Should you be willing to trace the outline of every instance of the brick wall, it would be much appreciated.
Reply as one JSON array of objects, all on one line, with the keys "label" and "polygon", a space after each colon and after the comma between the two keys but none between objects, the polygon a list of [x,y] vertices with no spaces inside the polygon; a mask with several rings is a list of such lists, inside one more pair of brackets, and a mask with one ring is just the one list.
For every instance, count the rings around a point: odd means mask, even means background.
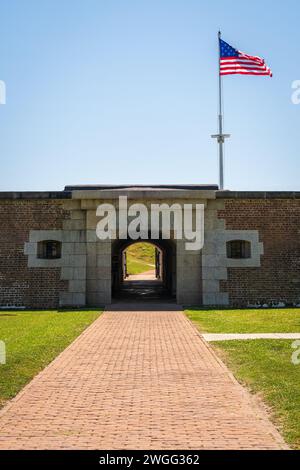
[{"label": "brick wall", "polygon": [[218,218],[225,218],[226,229],[233,230],[258,230],[260,239],[264,245],[264,254],[261,258],[261,267],[253,268],[228,268],[228,281],[221,281],[221,291],[229,293],[230,305],[237,306],[260,303],[264,304],[283,302],[287,304],[300,303],[300,199],[248,199],[228,200],[224,199],[225,209],[218,212]]},{"label": "brick wall", "polygon": [[31,308],[58,308],[59,292],[67,289],[66,281],[60,281],[60,268],[27,268],[28,258],[24,253],[24,243],[29,241],[29,230],[50,230],[61,229],[63,220],[69,216],[62,208],[63,200],[0,200],[0,306],[23,306]]}]

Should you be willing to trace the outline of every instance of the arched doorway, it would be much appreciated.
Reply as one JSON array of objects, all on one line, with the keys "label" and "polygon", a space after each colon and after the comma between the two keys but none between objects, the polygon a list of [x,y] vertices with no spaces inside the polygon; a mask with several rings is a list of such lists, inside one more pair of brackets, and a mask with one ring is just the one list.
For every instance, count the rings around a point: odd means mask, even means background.
[{"label": "arched doorway", "polygon": [[[160,301],[176,301],[176,244],[171,240],[142,240],[116,240],[112,245],[112,298],[121,300],[135,302],[140,300],[153,302]],[[148,257],[143,261],[142,259],[136,260],[134,264],[129,256],[131,247],[137,248],[140,243],[148,246],[147,252]],[[153,255],[150,260],[149,256],[150,251],[149,246],[151,246]]]},{"label": "arched doorway", "polygon": [[123,279],[125,283],[133,280],[150,281],[148,282],[157,281],[162,281],[164,273],[163,272],[163,251],[157,246],[150,242],[138,241],[133,243],[124,249],[122,253],[123,263]]}]

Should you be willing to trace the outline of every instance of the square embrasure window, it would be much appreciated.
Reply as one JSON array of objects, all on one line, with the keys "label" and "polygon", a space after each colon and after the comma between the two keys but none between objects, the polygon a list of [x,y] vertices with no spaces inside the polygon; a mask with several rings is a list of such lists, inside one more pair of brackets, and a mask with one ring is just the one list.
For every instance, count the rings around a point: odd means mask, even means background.
[{"label": "square embrasure window", "polygon": [[236,259],[246,259],[251,257],[251,244],[249,241],[243,240],[232,240],[227,242],[226,246],[227,250],[227,258]]},{"label": "square embrasure window", "polygon": [[60,241],[50,240],[44,240],[39,242],[38,243],[38,248],[37,252],[39,260],[40,259],[57,259],[61,258],[61,243]]}]

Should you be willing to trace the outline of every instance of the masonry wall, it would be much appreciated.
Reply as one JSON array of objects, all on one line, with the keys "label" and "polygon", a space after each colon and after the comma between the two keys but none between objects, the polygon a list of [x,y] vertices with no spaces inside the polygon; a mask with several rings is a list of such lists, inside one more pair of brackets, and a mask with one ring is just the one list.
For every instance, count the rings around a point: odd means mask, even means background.
[{"label": "masonry wall", "polygon": [[300,199],[223,199],[224,209],[218,211],[218,218],[225,220],[225,230],[259,230],[259,241],[263,243],[263,252],[260,267],[228,267],[227,272],[227,280],[220,280],[220,291],[229,293],[229,304],[233,306],[242,306],[262,304],[273,304],[283,303],[287,305],[300,304]]},{"label": "masonry wall", "polygon": [[[178,244],[177,247],[177,274],[177,285],[178,301],[187,304],[219,305],[240,307],[258,305],[293,305],[300,304],[300,195],[285,198],[240,196],[239,193],[224,192],[217,194],[217,199],[210,199],[205,210],[205,243],[201,254],[193,252],[182,261]],[[56,308],[60,305],[101,305],[110,301],[111,264],[110,244],[100,243],[96,238],[95,228],[97,220],[95,210],[99,199],[91,200],[71,199],[68,193],[45,195],[29,198],[15,197],[15,193],[10,197],[0,197],[0,307]],[[52,239],[52,235],[63,241],[62,260],[35,260],[36,242],[40,239]],[[252,259],[234,260],[226,258],[226,241],[240,238],[248,240],[252,243]]]},{"label": "masonry wall", "polygon": [[59,304],[59,292],[67,290],[67,281],[60,281],[61,268],[28,268],[28,257],[24,253],[24,245],[29,239],[29,230],[54,230],[61,229],[63,221],[70,215],[63,209],[63,200],[41,200],[37,199],[27,200],[0,199],[0,306],[12,306],[32,308],[56,308]]}]

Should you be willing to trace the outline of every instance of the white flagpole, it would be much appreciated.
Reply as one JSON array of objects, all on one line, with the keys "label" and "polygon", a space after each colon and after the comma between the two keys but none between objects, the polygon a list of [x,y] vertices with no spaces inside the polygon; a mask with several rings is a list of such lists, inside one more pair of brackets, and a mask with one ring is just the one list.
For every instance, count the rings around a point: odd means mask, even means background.
[{"label": "white flagpole", "polygon": [[224,156],[223,147],[225,140],[225,138],[229,138],[231,136],[228,134],[223,134],[223,122],[222,99],[222,78],[220,72],[220,60],[221,54],[220,45],[221,33],[219,30],[218,35],[218,63],[219,85],[219,114],[218,118],[219,124],[219,133],[211,136],[212,138],[216,138],[219,145],[219,189],[222,190],[224,189]]}]

